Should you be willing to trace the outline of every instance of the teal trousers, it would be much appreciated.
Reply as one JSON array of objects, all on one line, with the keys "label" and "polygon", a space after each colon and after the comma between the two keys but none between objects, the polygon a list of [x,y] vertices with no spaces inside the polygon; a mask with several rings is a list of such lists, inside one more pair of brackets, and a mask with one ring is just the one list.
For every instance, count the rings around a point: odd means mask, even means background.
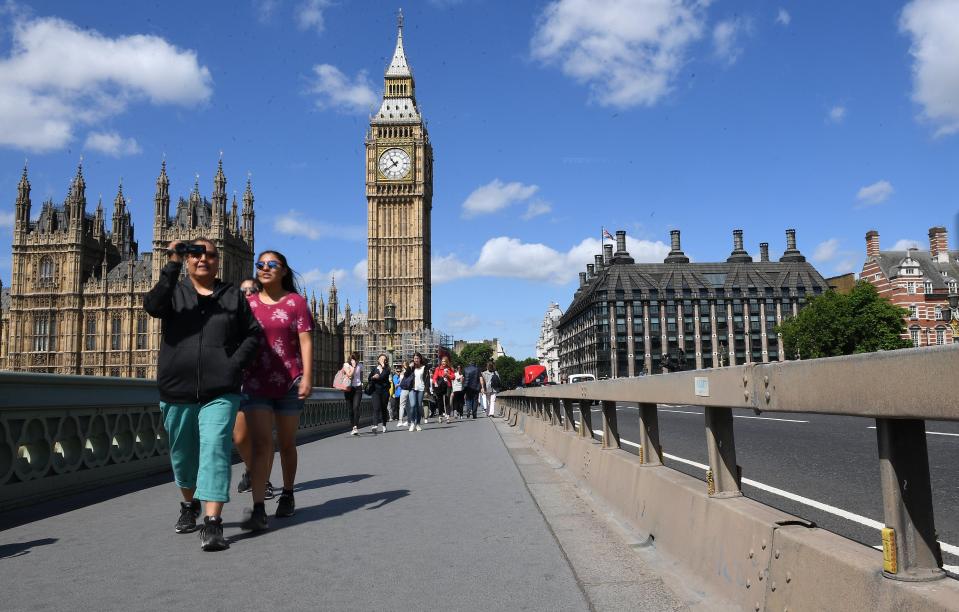
[{"label": "teal trousers", "polygon": [[241,399],[240,394],[225,394],[206,403],[175,404],[159,402],[169,443],[169,453],[176,483],[180,488],[195,489],[194,499],[228,503],[231,477],[232,436],[236,415]]}]

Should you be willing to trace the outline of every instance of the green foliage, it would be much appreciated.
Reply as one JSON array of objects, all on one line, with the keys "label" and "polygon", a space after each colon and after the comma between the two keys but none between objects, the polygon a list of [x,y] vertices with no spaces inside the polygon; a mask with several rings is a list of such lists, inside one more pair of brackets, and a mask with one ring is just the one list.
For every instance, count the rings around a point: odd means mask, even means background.
[{"label": "green foliage", "polygon": [[777,329],[782,335],[785,353],[788,358],[816,358],[912,347],[911,342],[899,336],[905,331],[904,316],[909,313],[880,297],[874,287],[866,281],[860,280],[848,296],[831,291],[812,298],[796,317],[784,321]]},{"label": "green foliage", "polygon": [[461,365],[465,366],[471,363],[474,364],[482,370],[486,368],[486,363],[492,358],[493,348],[489,345],[485,343],[467,343],[457,356],[458,362],[452,365]]},{"label": "green foliage", "polygon": [[535,365],[539,363],[538,359],[530,357],[520,361],[508,356],[500,356],[495,361],[495,366],[499,376],[505,387],[511,389],[520,385],[523,379],[524,368],[529,365]]}]

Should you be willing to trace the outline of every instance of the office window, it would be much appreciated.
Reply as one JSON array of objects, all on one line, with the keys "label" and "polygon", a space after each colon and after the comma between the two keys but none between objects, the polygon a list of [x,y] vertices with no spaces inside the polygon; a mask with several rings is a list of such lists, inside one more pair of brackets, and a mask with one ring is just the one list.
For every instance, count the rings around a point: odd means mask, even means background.
[{"label": "office window", "polygon": [[909,306],[910,314],[910,318],[913,319],[918,319],[918,306],[914,304],[913,304]]}]

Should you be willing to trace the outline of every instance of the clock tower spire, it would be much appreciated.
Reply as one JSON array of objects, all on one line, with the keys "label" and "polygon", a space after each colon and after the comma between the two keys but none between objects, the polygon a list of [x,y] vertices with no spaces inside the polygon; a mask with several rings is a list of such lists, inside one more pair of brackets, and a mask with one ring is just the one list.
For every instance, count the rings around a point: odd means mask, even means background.
[{"label": "clock tower spire", "polygon": [[384,90],[380,108],[371,116],[366,141],[366,188],[368,211],[368,318],[370,334],[365,359],[375,358],[375,351],[388,345],[384,324],[385,304],[391,301],[396,304],[397,333],[418,332],[431,327],[430,234],[431,228],[433,152],[426,126],[417,104],[413,72],[408,62],[403,37],[403,14],[398,13],[395,49],[384,76]]}]

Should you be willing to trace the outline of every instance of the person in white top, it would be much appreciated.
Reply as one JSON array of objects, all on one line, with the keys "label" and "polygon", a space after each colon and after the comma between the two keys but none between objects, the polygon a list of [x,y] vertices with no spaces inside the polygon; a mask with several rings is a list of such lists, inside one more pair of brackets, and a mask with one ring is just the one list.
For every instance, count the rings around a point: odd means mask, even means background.
[{"label": "person in white top", "polygon": [[343,364],[343,371],[351,380],[351,385],[349,390],[344,392],[344,396],[350,409],[352,429],[350,435],[358,435],[358,429],[360,417],[360,406],[363,394],[362,390],[363,384],[363,366],[358,359],[358,354],[354,352],[349,357],[346,363]]},{"label": "person in white top", "polygon": [[464,378],[462,366],[457,366],[452,383],[452,399],[450,413],[450,418],[455,413],[458,419],[462,419],[464,402]]},{"label": "person in white top", "polygon": [[402,386],[409,389],[408,402],[409,431],[422,431],[420,424],[423,404],[423,395],[427,388],[428,369],[421,354],[417,351],[414,355],[412,362],[404,374]]},{"label": "person in white top", "polygon": [[486,370],[481,373],[481,379],[482,389],[481,396],[484,408],[488,417],[492,417],[496,416],[495,410],[497,393],[502,390],[502,383],[496,370],[494,362],[491,359],[487,364]]}]

